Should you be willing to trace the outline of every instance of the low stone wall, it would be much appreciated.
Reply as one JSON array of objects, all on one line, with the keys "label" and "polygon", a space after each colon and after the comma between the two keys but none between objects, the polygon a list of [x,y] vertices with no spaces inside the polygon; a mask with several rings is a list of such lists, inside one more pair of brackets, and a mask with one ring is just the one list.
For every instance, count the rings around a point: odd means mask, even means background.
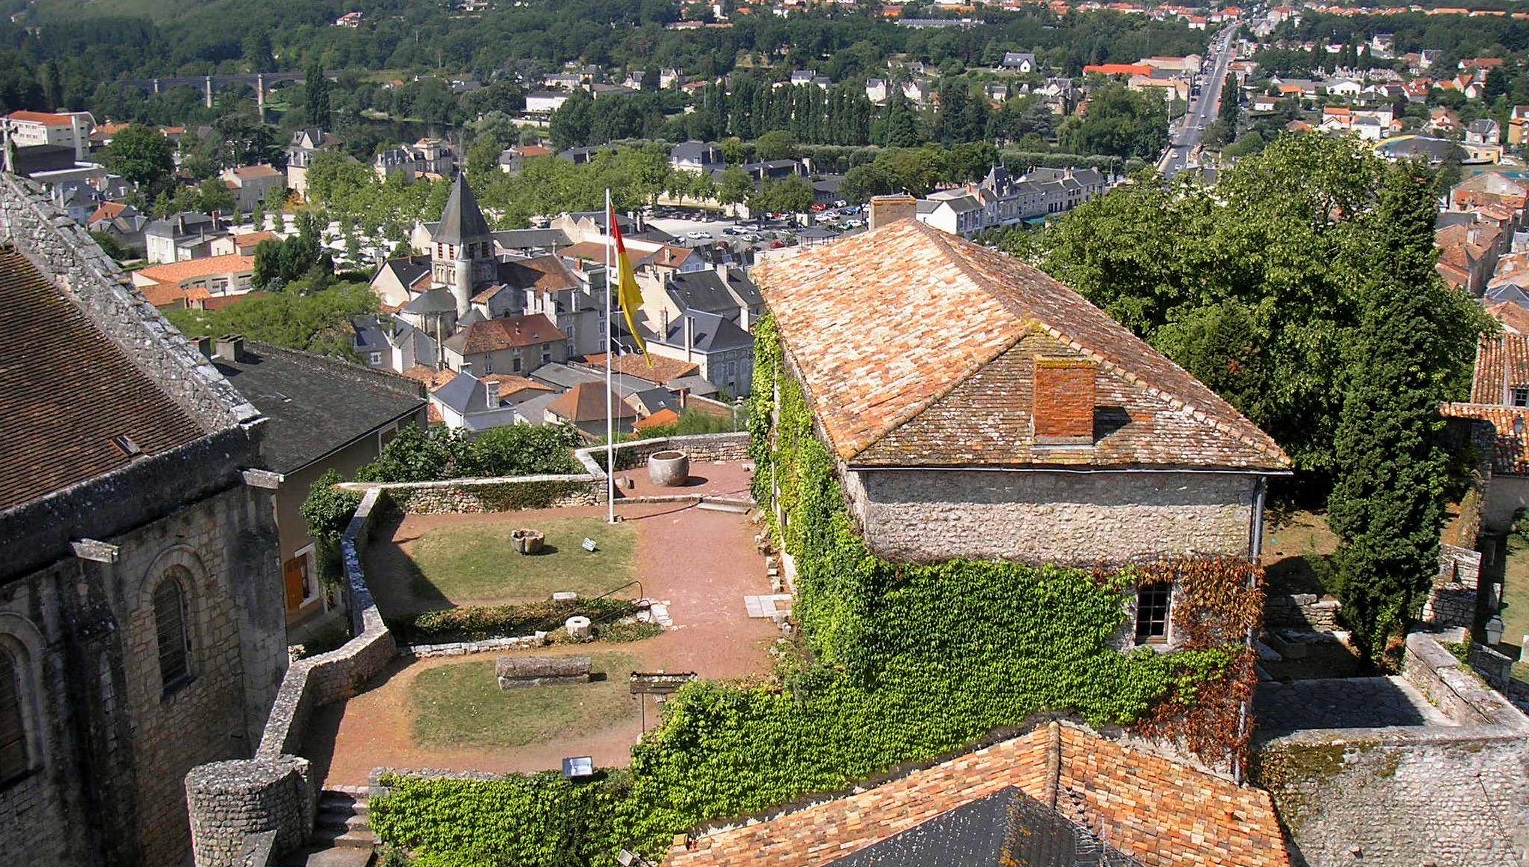
[{"label": "low stone wall", "polygon": [[1431,636],[1421,633],[1408,635],[1403,675],[1418,690],[1453,721],[1462,726],[1501,726],[1529,733],[1529,722],[1500,695],[1492,690],[1470,669]]},{"label": "low stone wall", "polygon": [[277,832],[271,850],[279,854],[304,842],[313,827],[318,782],[309,777],[307,760],[297,756],[309,717],[316,708],[352,696],[395,657],[397,649],[366,582],[358,551],[383,509],[384,492],[368,490],[341,541],[355,638],[334,651],[292,663],[286,673],[266,723],[255,758],[214,763],[193,769],[185,778],[196,867],[237,867],[249,836],[266,830]]},{"label": "low stone wall", "polygon": [[[495,512],[605,504],[608,484],[605,468],[605,446],[578,449],[574,455],[584,472],[559,475],[461,479],[412,483],[345,483],[340,487],[354,491],[384,490],[401,511],[418,514]],[[743,432],[648,439],[617,444],[615,448],[617,470],[641,466],[652,454],[667,450],[683,450],[693,461],[708,462],[747,460],[749,435]]]},{"label": "low stone wall", "polygon": [[1303,731],[1266,742],[1255,751],[1253,782],[1272,792],[1286,830],[1294,864],[1315,866],[1358,863],[1394,867],[1434,864],[1456,867],[1521,867],[1529,844],[1529,719],[1464,669],[1458,660],[1429,635],[1413,634],[1408,639],[1404,676],[1458,725]]},{"label": "low stone wall", "polygon": [[1340,628],[1337,619],[1342,604],[1335,599],[1326,599],[1315,594],[1271,594],[1266,598],[1265,613],[1265,626],[1271,629],[1285,628],[1317,632],[1330,632]]},{"label": "low stone wall", "polygon": [[1437,628],[1463,627],[1470,629],[1475,621],[1482,555],[1477,551],[1443,543],[1440,552],[1440,568],[1422,612],[1422,622]]},{"label": "low stone wall", "polygon": [[547,632],[537,632],[529,636],[487,639],[479,641],[413,645],[407,646],[399,649],[399,655],[420,658],[467,655],[490,652],[538,648],[547,645]]}]

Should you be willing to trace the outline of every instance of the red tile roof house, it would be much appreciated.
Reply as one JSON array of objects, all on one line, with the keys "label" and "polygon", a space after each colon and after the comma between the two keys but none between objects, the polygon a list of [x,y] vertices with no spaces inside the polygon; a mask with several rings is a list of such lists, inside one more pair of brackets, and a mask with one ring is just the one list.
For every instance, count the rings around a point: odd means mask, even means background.
[{"label": "red tile roof house", "polygon": [[1482,517],[1483,530],[1492,534],[1510,531],[1516,512],[1529,507],[1529,451],[1525,448],[1529,437],[1529,337],[1521,334],[1502,334],[1483,337],[1479,340],[1470,402],[1444,403],[1440,411],[1447,417],[1473,419],[1491,425],[1480,434],[1491,446],[1492,463],[1483,498]]},{"label": "red tile roof house", "polygon": [[1267,479],[1288,473],[1289,459],[1274,441],[1197,380],[1072,291],[1030,265],[913,221],[901,221],[819,250],[761,264],[752,273],[776,322],[787,363],[804,387],[819,435],[834,455],[848,505],[873,552],[890,560],[924,561],[963,557],[1080,564],[1119,563],[1171,555],[1254,554],[1258,549]]}]

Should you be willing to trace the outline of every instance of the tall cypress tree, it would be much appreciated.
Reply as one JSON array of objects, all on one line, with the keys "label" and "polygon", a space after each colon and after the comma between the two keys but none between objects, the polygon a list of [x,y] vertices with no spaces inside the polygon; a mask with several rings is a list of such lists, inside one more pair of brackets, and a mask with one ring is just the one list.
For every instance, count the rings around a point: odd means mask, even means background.
[{"label": "tall cypress tree", "polygon": [[329,83],[321,64],[315,62],[308,67],[305,74],[305,85],[306,99],[305,108],[309,125],[327,128],[330,118],[330,106]]},{"label": "tall cypress tree", "polygon": [[1363,292],[1360,325],[1336,435],[1336,482],[1329,501],[1329,524],[1342,541],[1338,554],[1343,612],[1361,649],[1377,662],[1386,663],[1392,644],[1418,615],[1437,569],[1446,458],[1436,436],[1442,424],[1437,407],[1445,385],[1438,380],[1451,344],[1450,314],[1457,302],[1435,272],[1434,226],[1436,210],[1429,179],[1409,166],[1391,169],[1370,222],[1373,278]]}]

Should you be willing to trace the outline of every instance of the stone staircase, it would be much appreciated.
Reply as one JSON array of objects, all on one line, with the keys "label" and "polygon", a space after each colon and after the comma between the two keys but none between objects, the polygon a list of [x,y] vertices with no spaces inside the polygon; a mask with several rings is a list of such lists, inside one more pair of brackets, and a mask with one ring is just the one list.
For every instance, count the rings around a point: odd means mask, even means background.
[{"label": "stone staircase", "polygon": [[318,800],[314,832],[310,838],[310,844],[299,857],[306,857],[306,861],[299,861],[305,867],[369,867],[373,862],[377,839],[370,826],[367,788],[338,786],[321,792]]}]

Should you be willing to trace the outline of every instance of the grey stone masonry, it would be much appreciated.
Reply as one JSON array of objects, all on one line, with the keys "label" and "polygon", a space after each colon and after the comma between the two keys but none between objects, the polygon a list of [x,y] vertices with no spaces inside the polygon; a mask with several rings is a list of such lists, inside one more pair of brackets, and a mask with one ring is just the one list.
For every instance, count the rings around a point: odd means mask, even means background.
[{"label": "grey stone masonry", "polygon": [[509,689],[556,684],[586,683],[591,680],[591,658],[586,656],[560,657],[523,657],[506,656],[497,658],[495,668],[496,678],[501,689]]},{"label": "grey stone masonry", "polygon": [[1408,637],[1404,676],[1452,723],[1341,729],[1308,729],[1264,740],[1256,746],[1253,782],[1272,792],[1297,863],[1320,867],[1363,863],[1383,867],[1418,867],[1430,864],[1457,867],[1521,867],[1529,850],[1529,719],[1469,672],[1430,635],[1416,633]]},{"label": "grey stone masonry", "polygon": [[186,776],[185,785],[191,818],[195,863],[238,865],[242,861],[247,837],[264,832],[275,832],[270,851],[286,852],[302,844],[315,817],[311,765],[305,758],[282,756],[269,759],[216,762],[195,768]]},{"label": "grey stone masonry", "polygon": [[1342,605],[1335,599],[1321,597],[1315,594],[1271,594],[1266,598],[1265,611],[1265,626],[1271,629],[1280,628],[1290,628],[1316,632],[1330,632],[1339,628],[1337,617]]}]

